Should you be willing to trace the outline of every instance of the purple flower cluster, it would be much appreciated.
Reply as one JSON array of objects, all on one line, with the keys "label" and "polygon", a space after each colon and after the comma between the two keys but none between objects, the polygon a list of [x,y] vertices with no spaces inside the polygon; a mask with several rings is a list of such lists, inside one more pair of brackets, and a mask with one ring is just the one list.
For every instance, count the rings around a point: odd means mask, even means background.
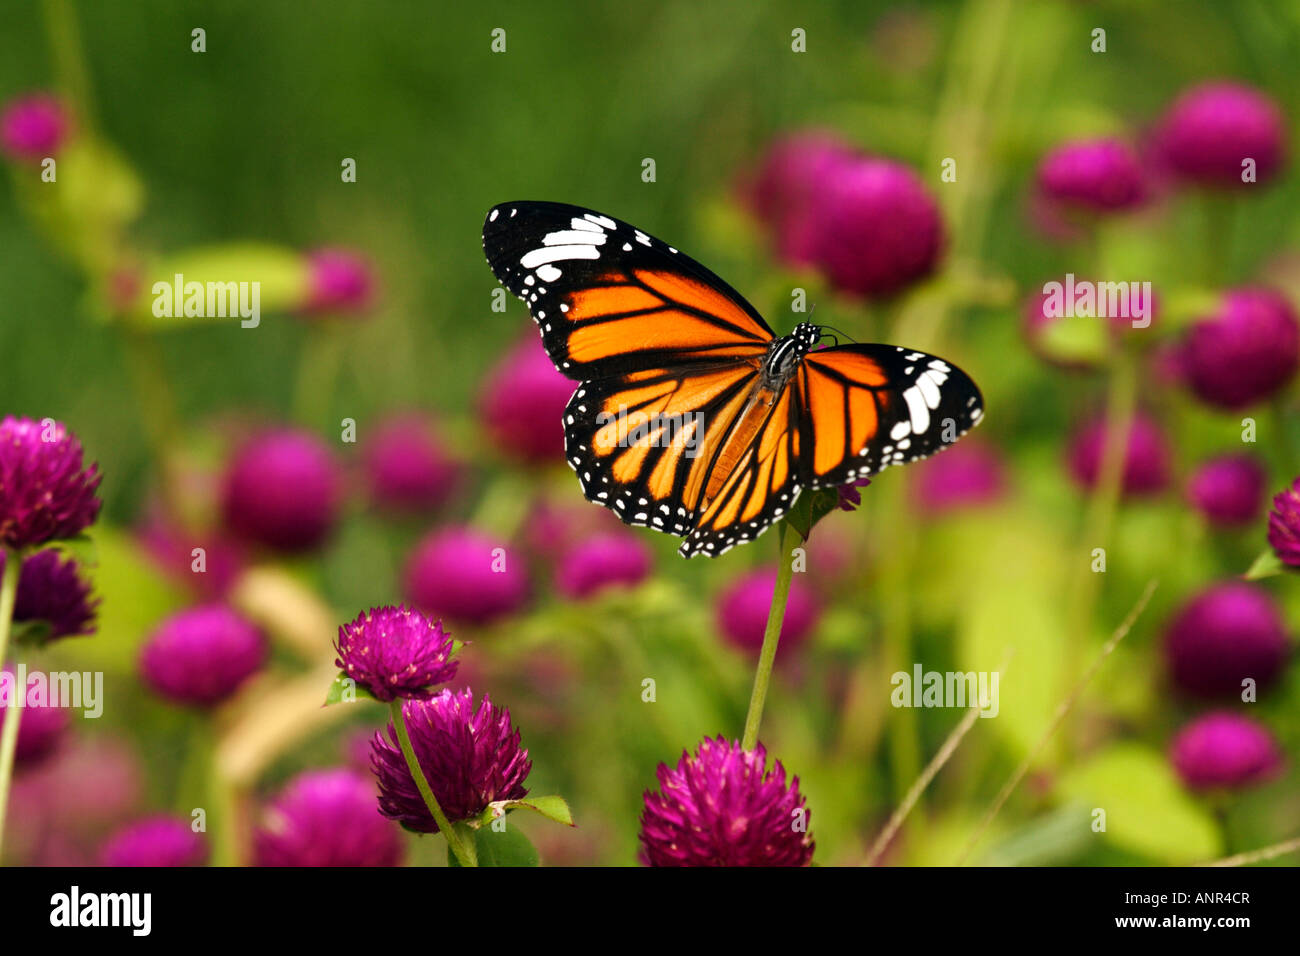
[{"label": "purple flower cluster", "polygon": [[101,865],[108,867],[186,867],[203,866],[207,859],[208,850],[205,838],[193,830],[189,821],[168,816],[157,816],[142,820],[126,827],[112,835],[101,851]]},{"label": "purple flower cluster", "polygon": [[504,544],[465,527],[447,527],[433,532],[418,544],[407,563],[405,593],[411,603],[422,609],[455,622],[484,625],[515,612],[526,602],[529,590],[527,575],[521,563],[513,558]]},{"label": "purple flower cluster", "polygon": [[1251,524],[1259,516],[1264,500],[1267,477],[1264,467],[1255,459],[1245,455],[1231,455],[1204,462],[1194,473],[1188,483],[1187,494],[1189,499],[1211,524],[1222,526],[1238,526]]},{"label": "purple flower cluster", "polygon": [[1234,581],[1211,586],[1181,605],[1168,624],[1165,633],[1165,652],[1172,677],[1176,685],[1187,694],[1203,698],[1229,697],[1242,694],[1244,680],[1252,679],[1258,687],[1267,686],[1279,676],[1290,654],[1290,643],[1281,614],[1267,592],[1255,585]]},{"label": "purple flower cluster", "polygon": [[503,356],[487,377],[482,388],[480,403],[482,420],[497,449],[505,458],[530,463],[543,463],[562,460],[564,450],[563,413],[577,385],[557,371],[536,333],[530,330],[527,336]]},{"label": "purple flower cluster", "polygon": [[335,648],[338,654],[336,666],[383,702],[397,698],[426,698],[433,695],[435,687],[454,679],[458,663],[451,659],[453,642],[440,625],[417,611],[400,606],[373,609],[340,628]]},{"label": "purple flower cluster", "polygon": [[556,583],[561,594],[574,599],[586,599],[607,588],[621,586],[636,586],[648,576],[652,568],[652,560],[649,550],[641,539],[626,533],[613,533],[594,536],[576,544],[563,557],[557,574]]},{"label": "purple flower cluster", "polygon": [[237,450],[225,476],[221,504],[227,527],[250,542],[283,552],[307,552],[321,545],[335,528],[343,491],[343,474],[328,446],[311,434],[285,429],[272,429],[253,436]]},{"label": "purple flower cluster", "polygon": [[60,99],[48,94],[36,93],[10,101],[0,115],[0,146],[10,158],[24,162],[39,161],[57,153],[68,137],[72,125],[70,116]]},{"label": "purple flower cluster", "polygon": [[264,664],[268,651],[265,639],[255,626],[224,605],[211,604],[198,606],[175,614],[160,625],[143,648],[140,658],[140,672],[145,683],[162,696],[176,703],[199,707],[211,707],[227,699]]},{"label": "purple flower cluster", "polygon": [[831,136],[806,132],[775,143],[745,192],[752,209],[773,235],[778,253],[791,264],[816,266],[837,289],[859,297],[882,298],[894,295],[935,271],[945,243],[945,231],[937,205],[918,175],[907,166],[886,158],[860,153]]},{"label": "purple flower cluster", "polygon": [[1209,405],[1228,410],[1240,409],[1268,399],[1293,379],[1300,364],[1300,324],[1290,303],[1278,293],[1262,288],[1238,288],[1226,292],[1218,312],[1197,322],[1189,328],[1181,345],[1181,365],[1186,382],[1196,396]]},{"label": "purple flower cluster", "polygon": [[1156,148],[1162,161],[1179,179],[1194,185],[1219,188],[1239,189],[1250,182],[1243,174],[1246,161],[1254,161],[1256,182],[1264,182],[1275,177],[1285,158],[1287,134],[1280,109],[1268,97],[1249,87],[1232,82],[1211,82],[1189,89],[1174,102],[1160,122],[1156,137]]},{"label": "purple flower cluster", "polygon": [[722,737],[702,741],[695,755],[683,753],[675,769],[661,763],[656,771],[660,790],[645,792],[640,836],[643,862],[651,866],[806,866],[812,861],[815,845],[808,827],[809,815],[795,776],[787,785],[786,772],[779,760],[768,770],[766,749],[761,745],[748,751]]},{"label": "purple flower cluster", "polygon": [[101,478],[95,465],[84,467],[82,445],[62,424],[48,419],[41,422],[7,415],[0,423],[0,546],[11,549],[25,549],[51,541],[76,537],[96,520],[101,504],[96,494]]},{"label": "purple flower cluster", "polygon": [[1297,478],[1290,487],[1274,496],[1268,523],[1268,541],[1278,558],[1286,565],[1293,567],[1300,567],[1300,478]]},{"label": "purple flower cluster", "polygon": [[[47,549],[25,558],[21,567],[13,614],[14,623],[42,623],[45,628],[42,636],[45,641],[68,637],[89,635],[94,632],[99,599],[91,597],[92,590],[74,559],[62,557],[57,550]],[[0,573],[4,569],[7,559],[6,553],[0,552]]]},{"label": "purple flower cluster", "polygon": [[[520,747],[520,733],[511,726],[509,709],[494,707],[486,694],[476,708],[472,691],[468,688],[460,691],[445,690],[427,700],[407,700],[401,707],[416,759],[448,821],[453,823],[479,816],[492,802],[523,798],[527,793],[524,783],[532,767],[527,750]],[[412,830],[437,833],[438,826],[421,797],[399,745],[397,733],[391,721],[385,733],[376,733],[372,745],[372,765],[380,784],[379,811]]]},{"label": "purple flower cluster", "polygon": [[382,509],[395,512],[416,513],[434,510],[446,502],[457,483],[459,470],[427,420],[417,415],[400,415],[380,423],[362,448],[362,460],[366,481],[373,501]]},{"label": "purple flower cluster", "polygon": [[1131,209],[1140,205],[1146,200],[1149,190],[1139,158],[1130,146],[1118,139],[1099,139],[1069,142],[1050,152],[1043,160],[1038,171],[1038,187],[1046,198],[1062,207],[1090,213],[1105,213]]},{"label": "purple flower cluster", "polygon": [[404,854],[400,831],[377,811],[374,783],[355,771],[341,768],[306,772],[293,779],[263,813],[262,823],[254,835],[254,857],[257,866],[284,867],[384,867],[401,865]]},{"label": "purple flower cluster", "polygon": [[1283,764],[1280,748],[1268,730],[1253,720],[1228,711],[1215,711],[1199,717],[1180,731],[1170,747],[1171,762],[1188,787],[1195,790],[1235,790],[1259,784],[1277,775]]},{"label": "purple flower cluster", "polygon": [[301,310],[307,314],[364,311],[372,305],[375,293],[375,282],[371,266],[359,255],[351,250],[336,248],[322,248],[308,254],[308,287],[306,299]]}]

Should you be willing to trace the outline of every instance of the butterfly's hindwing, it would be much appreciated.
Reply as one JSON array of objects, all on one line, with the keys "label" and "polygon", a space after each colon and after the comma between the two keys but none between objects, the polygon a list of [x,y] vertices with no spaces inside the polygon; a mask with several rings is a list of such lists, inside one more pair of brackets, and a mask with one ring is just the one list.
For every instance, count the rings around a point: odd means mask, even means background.
[{"label": "butterfly's hindwing", "polygon": [[963,370],[936,356],[892,345],[860,344],[810,351],[799,370],[796,386],[804,396],[807,412],[803,425],[812,452],[804,461],[807,488],[835,487],[877,474],[886,468],[925,458],[949,446],[982,420],[982,394]]}]

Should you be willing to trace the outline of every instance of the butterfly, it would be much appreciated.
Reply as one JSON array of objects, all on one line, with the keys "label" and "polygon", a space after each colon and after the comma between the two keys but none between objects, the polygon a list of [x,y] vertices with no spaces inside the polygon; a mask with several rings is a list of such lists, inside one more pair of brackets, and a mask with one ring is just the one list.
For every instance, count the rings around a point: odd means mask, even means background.
[{"label": "butterfly", "polygon": [[488,263],[503,286],[526,303],[556,369],[579,383],[563,414],[566,455],[587,499],[610,509],[624,522],[684,537],[679,554],[718,556],[737,544],[754,539],[788,512],[801,492],[841,486],[939,451],[981,421],[982,395],[969,376],[943,358],[885,343],[819,346],[829,333],[813,323],[801,323],[787,336],[777,336],[746,299],[710,271],[673,247],[624,222],[575,205],[523,200],[497,205],[487,213],[482,238]]}]

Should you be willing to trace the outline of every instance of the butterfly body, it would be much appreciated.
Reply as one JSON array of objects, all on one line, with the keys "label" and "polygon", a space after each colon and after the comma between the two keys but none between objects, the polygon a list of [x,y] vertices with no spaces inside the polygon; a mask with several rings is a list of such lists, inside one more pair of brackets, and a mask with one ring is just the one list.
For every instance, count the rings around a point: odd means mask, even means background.
[{"label": "butterfly body", "polygon": [[887,344],[819,346],[826,333],[814,323],[799,323],[790,335],[778,337],[745,299],[697,262],[630,225],[581,207],[545,202],[514,202],[492,208],[484,225],[484,250],[497,279],[527,304],[556,368],[579,383],[564,415],[566,454],[587,498],[614,511],[625,522],[683,536],[682,555],[717,555],[758,535],[785,514],[804,490],[839,486],[930,454],[960,437],[982,417],[981,394],[967,375],[941,358]]}]

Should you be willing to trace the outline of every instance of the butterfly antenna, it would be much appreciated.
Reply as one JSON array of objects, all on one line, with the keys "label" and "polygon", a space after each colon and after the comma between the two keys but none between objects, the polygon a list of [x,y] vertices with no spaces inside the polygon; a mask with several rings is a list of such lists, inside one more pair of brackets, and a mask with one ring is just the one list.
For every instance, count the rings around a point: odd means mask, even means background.
[{"label": "butterfly antenna", "polygon": [[836,334],[838,345],[838,336],[843,336],[848,341],[856,344],[856,339],[847,333],[833,326],[823,326],[824,329]]}]

